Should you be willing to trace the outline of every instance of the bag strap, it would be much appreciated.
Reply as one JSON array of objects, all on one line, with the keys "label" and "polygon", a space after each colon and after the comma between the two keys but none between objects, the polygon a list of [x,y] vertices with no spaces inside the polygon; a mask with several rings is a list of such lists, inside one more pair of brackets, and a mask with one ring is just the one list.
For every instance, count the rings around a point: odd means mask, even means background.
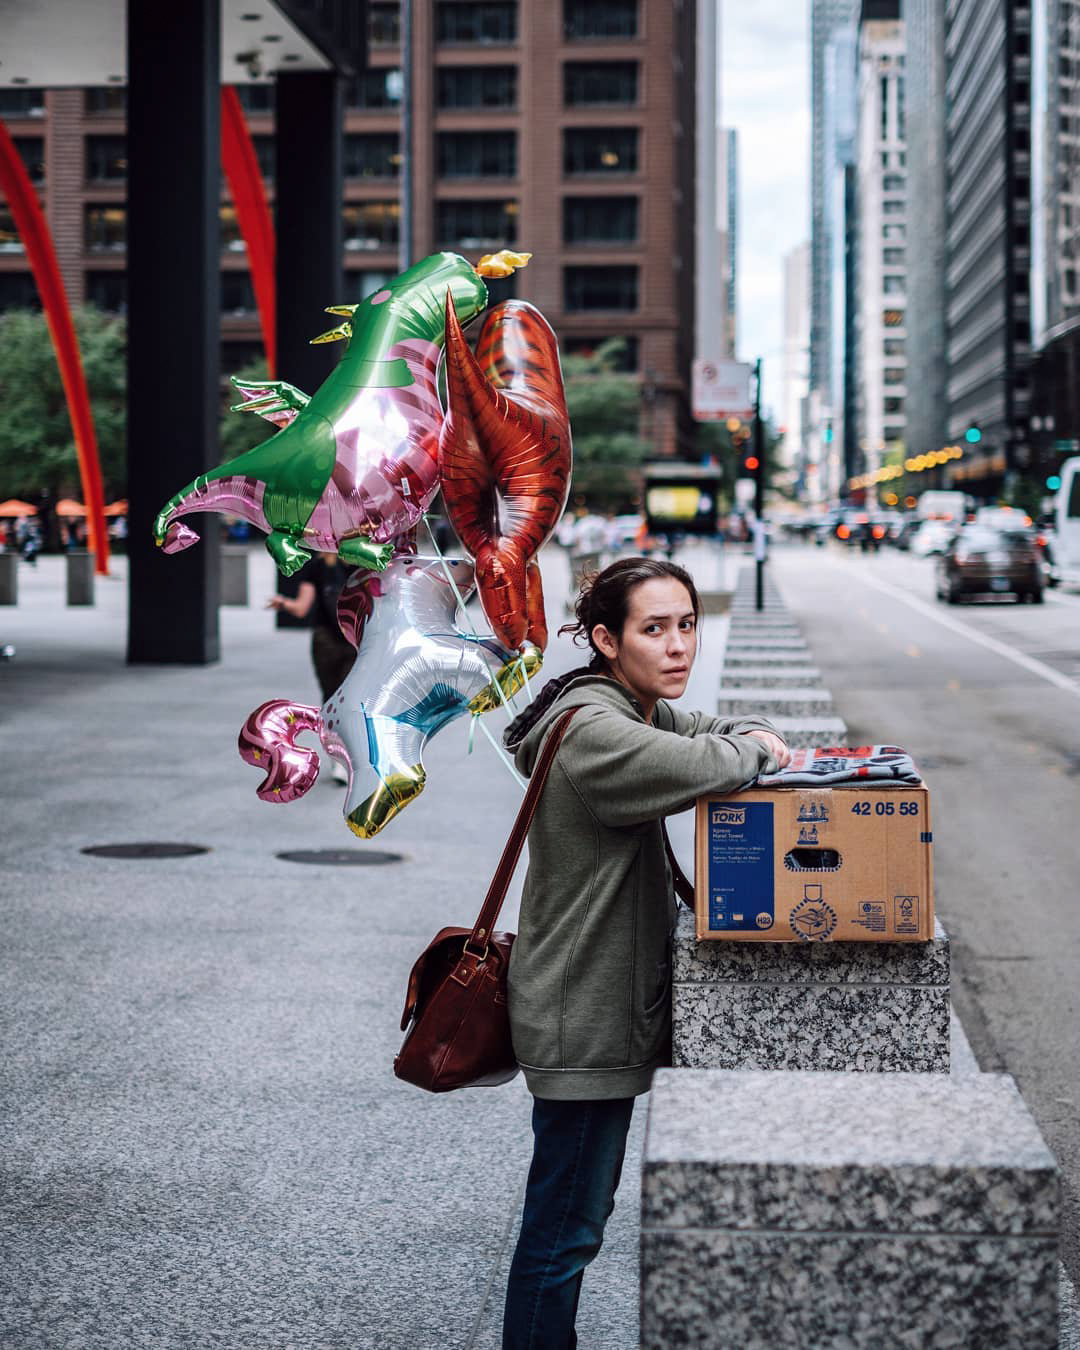
[{"label": "bag strap", "polygon": [[547,737],[537,764],[530,778],[526,792],[478,917],[464,948],[486,954],[488,942],[503,903],[556,752],[567,728],[579,708],[571,708],[557,721]]},{"label": "bag strap", "polygon": [[694,910],[695,904],[694,887],[684,875],[672,848],[665,821],[661,820],[661,824],[666,852],[672,876],[675,891],[678,897],[690,910]]}]

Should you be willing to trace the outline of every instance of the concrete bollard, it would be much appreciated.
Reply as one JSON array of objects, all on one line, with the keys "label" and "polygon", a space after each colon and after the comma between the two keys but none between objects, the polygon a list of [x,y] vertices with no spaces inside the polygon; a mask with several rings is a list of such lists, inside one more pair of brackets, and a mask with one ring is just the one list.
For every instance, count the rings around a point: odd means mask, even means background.
[{"label": "concrete bollard", "polygon": [[247,606],[249,602],[248,571],[248,549],[242,546],[224,545],[221,550],[221,605]]},{"label": "concrete bollard", "polygon": [[641,1339],[642,1349],[803,1346],[1020,1346],[1050,1350],[1057,1345],[1057,1245],[1061,1206],[1058,1168],[1012,1079],[1005,1075],[793,1073],[659,1070],[652,1085],[643,1165],[641,1245]]},{"label": "concrete bollard", "polygon": [[0,554],[0,605],[17,605],[17,574],[18,556],[16,552],[6,551]]},{"label": "concrete bollard", "polygon": [[950,1068],[950,945],[939,923],[929,943],[826,942],[820,943],[746,943],[720,940],[696,941],[693,914],[681,910],[673,946],[673,1062],[676,1067],[738,1069],[827,1069],[831,1071],[948,1073]]},{"label": "concrete bollard", "polygon": [[65,555],[66,569],[66,602],[68,606],[92,606],[94,602],[94,573],[95,555],[87,550],[72,550]]}]

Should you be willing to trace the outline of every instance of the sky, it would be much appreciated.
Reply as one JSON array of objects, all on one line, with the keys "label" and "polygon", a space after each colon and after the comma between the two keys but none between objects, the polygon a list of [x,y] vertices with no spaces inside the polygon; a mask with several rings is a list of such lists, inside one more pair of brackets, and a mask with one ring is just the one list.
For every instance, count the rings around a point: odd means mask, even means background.
[{"label": "sky", "polygon": [[783,256],[810,235],[809,194],[810,128],[809,75],[809,0],[717,0],[721,7],[721,106],[724,125],[738,131],[737,354],[742,361],[763,357],[765,401],[773,405],[778,398],[783,334]]}]

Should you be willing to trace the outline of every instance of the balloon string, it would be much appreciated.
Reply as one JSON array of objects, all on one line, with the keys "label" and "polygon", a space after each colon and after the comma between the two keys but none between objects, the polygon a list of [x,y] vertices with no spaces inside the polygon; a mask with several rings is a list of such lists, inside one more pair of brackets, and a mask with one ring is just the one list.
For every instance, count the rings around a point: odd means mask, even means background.
[{"label": "balloon string", "polygon": [[479,723],[482,730],[488,738],[492,746],[500,757],[519,786],[524,791],[527,786],[526,780],[519,775],[514,764],[504,749],[495,739],[486,723],[482,721],[482,716],[478,714],[473,716],[472,720],[474,724]]},{"label": "balloon string", "polygon": [[[424,512],[423,518],[432,546],[467,624],[474,638],[480,638],[473,624],[460,591],[444,556],[433,533],[428,514]],[[516,714],[516,707],[510,703],[500,681],[493,677],[492,681],[508,716],[512,721]],[[521,655],[518,660],[524,660]]]}]

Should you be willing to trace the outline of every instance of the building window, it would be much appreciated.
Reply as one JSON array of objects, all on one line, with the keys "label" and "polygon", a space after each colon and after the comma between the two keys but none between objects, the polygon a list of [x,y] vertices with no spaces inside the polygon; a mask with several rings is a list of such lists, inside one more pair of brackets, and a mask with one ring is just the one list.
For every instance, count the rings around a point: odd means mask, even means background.
[{"label": "building window", "polygon": [[389,3],[369,3],[367,10],[368,41],[373,46],[397,45],[400,41],[400,7],[396,0]]},{"label": "building window", "polygon": [[0,117],[8,118],[31,117],[43,117],[45,113],[44,90],[40,88],[17,87],[0,89]]},{"label": "building window", "polygon": [[274,88],[273,84],[239,84],[234,86],[237,96],[242,108],[248,113],[265,115],[273,113],[275,108]]},{"label": "building window", "polygon": [[246,251],[246,245],[240,229],[236,211],[234,206],[227,204],[219,207],[219,221],[220,247],[223,252],[242,253]]},{"label": "building window", "polygon": [[512,131],[494,131],[490,132],[440,132],[437,136],[438,175],[443,178],[469,178],[514,177],[517,171],[517,149],[516,134]]},{"label": "building window", "polygon": [[126,206],[122,204],[88,205],[84,207],[84,244],[86,251],[96,253],[126,250]]},{"label": "building window", "polygon": [[242,271],[223,271],[220,275],[220,307],[223,315],[241,316],[253,313],[256,308],[254,292],[250,274]]},{"label": "building window", "polygon": [[903,192],[905,188],[905,179],[903,175],[897,174],[888,174],[884,176],[882,187],[884,192]]},{"label": "building window", "polygon": [[504,44],[517,42],[517,0],[436,0],[436,41],[441,44]]},{"label": "building window", "polygon": [[638,168],[638,128],[572,128],[564,131],[564,172],[567,176],[635,173]]},{"label": "building window", "polygon": [[886,416],[902,416],[904,412],[904,400],[900,397],[888,397],[884,399],[883,411]]},{"label": "building window", "polygon": [[892,247],[883,249],[883,262],[885,266],[896,265],[904,265],[905,259],[905,249]]},{"label": "building window", "polygon": [[44,138],[35,136],[25,137],[13,137],[16,149],[32,183],[37,184],[45,183],[45,147]]},{"label": "building window", "polygon": [[893,309],[887,309],[883,311],[883,324],[885,328],[898,327],[903,327],[905,315],[903,310]]},{"label": "building window", "polygon": [[397,273],[392,271],[349,269],[346,274],[351,295],[364,298],[387,287]]},{"label": "building window", "polygon": [[883,343],[883,355],[886,357],[904,357],[906,350],[906,343],[904,339],[885,339]]},{"label": "building window", "polygon": [[90,272],[86,273],[86,301],[104,312],[126,314],[127,283],[125,271],[120,270]]},{"label": "building window", "polygon": [[16,229],[13,216],[9,208],[0,202],[0,254],[21,253],[25,252],[25,247]]},{"label": "building window", "polygon": [[116,116],[126,115],[127,105],[127,87],[113,85],[87,88],[84,92],[84,112],[89,115],[106,114]]},{"label": "building window", "polygon": [[905,383],[906,373],[904,369],[898,368],[887,368],[884,372],[883,380],[885,385],[901,385]]},{"label": "building window", "polygon": [[451,200],[437,202],[437,237],[440,246],[459,249],[489,247],[496,248],[515,244],[517,240],[517,219],[520,205],[515,201],[468,201]]},{"label": "building window", "polygon": [[566,245],[597,243],[620,243],[638,240],[638,197],[602,197],[597,198],[566,198],[563,203],[563,240]]},{"label": "building window", "polygon": [[890,224],[883,227],[882,235],[885,240],[905,240],[906,229],[903,224]]},{"label": "building window", "polygon": [[346,90],[346,104],[349,108],[369,110],[396,109],[400,106],[403,88],[402,71],[396,68],[375,68],[363,70],[349,81]]},{"label": "building window", "polygon": [[883,280],[883,292],[886,294],[903,294],[905,291],[905,281],[903,277],[898,275],[886,275]]},{"label": "building window", "polygon": [[371,178],[393,178],[399,175],[402,159],[398,132],[347,134],[344,138],[344,176],[348,179]]},{"label": "building window", "polygon": [[564,37],[567,41],[611,38],[618,39],[638,37],[637,0],[564,0]]},{"label": "building window", "polygon": [[124,136],[91,136],[86,137],[85,148],[86,181],[124,181],[127,173],[126,140]]},{"label": "building window", "polygon": [[635,311],[638,305],[638,269],[634,266],[604,266],[600,267],[573,266],[564,268],[564,309],[568,312],[579,312],[597,310],[620,311]]},{"label": "building window", "polygon": [[894,215],[903,214],[905,209],[904,202],[899,200],[888,200],[883,203],[883,214],[888,215]]},{"label": "building window", "polygon": [[610,370],[619,373],[633,373],[639,371],[639,339],[635,336],[619,335],[615,338],[609,336],[569,337],[560,341],[560,347],[567,355],[588,358],[594,357],[599,349],[611,343],[610,354],[606,364]]},{"label": "building window", "polygon": [[28,271],[0,272],[0,312],[12,309],[41,309],[40,299],[32,273]]},{"label": "building window", "polygon": [[265,183],[269,184],[273,183],[275,175],[275,158],[276,152],[275,137],[271,135],[254,135],[252,139],[260,173]]},{"label": "building window", "polygon": [[438,68],[437,73],[437,101],[439,109],[480,108],[514,108],[517,101],[517,68],[513,66],[454,66]]},{"label": "building window", "polygon": [[349,251],[371,251],[397,248],[399,239],[400,205],[398,201],[377,201],[346,204],[343,211],[344,229],[344,248]]},{"label": "building window", "polygon": [[564,101],[566,107],[600,106],[631,106],[638,102],[638,62],[567,62],[564,67]]}]

